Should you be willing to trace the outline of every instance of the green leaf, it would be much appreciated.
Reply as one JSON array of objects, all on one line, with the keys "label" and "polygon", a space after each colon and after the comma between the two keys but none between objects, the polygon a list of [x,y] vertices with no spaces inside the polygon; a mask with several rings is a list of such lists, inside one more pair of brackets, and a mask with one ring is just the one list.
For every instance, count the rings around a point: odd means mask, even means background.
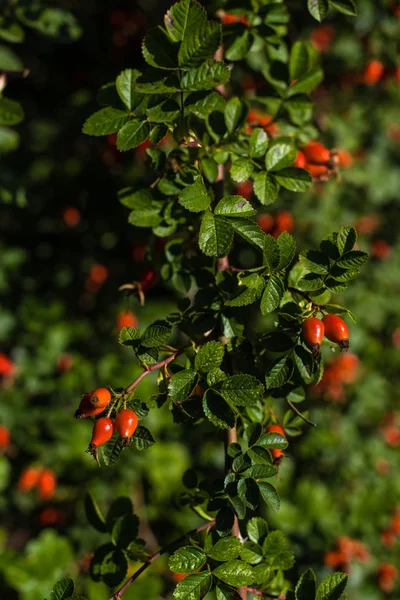
[{"label": "green leaf", "polygon": [[204,372],[208,372],[215,368],[219,367],[221,364],[224,356],[225,350],[225,346],[217,341],[212,341],[204,344],[199,350],[196,356],[195,361],[195,368],[200,371]]},{"label": "green leaf", "polygon": [[177,45],[172,42],[167,33],[162,27],[158,26],[150,31],[149,32],[144,39],[142,46],[143,57],[148,64],[156,68],[171,70],[178,69]]},{"label": "green leaf", "polygon": [[266,521],[260,517],[252,517],[248,522],[246,527],[248,536],[251,541],[257,543],[262,543],[264,539],[268,533],[268,526]]},{"label": "green leaf", "polygon": [[200,594],[201,590],[211,582],[211,575],[208,571],[204,571],[199,573],[189,575],[179,582],[175,589],[173,593],[173,597],[177,600],[197,600],[200,598]]},{"label": "green leaf", "polygon": [[90,525],[100,532],[106,532],[107,530],[105,520],[93,496],[90,492],[86,492],[84,499],[84,504],[86,517]]},{"label": "green leaf", "polygon": [[169,123],[175,121],[179,117],[180,113],[180,109],[179,105],[176,100],[169,99],[159,104],[149,108],[145,111],[150,121],[157,123]]},{"label": "green leaf", "polygon": [[84,124],[82,131],[86,134],[94,136],[102,136],[114,133],[121,129],[128,120],[130,118],[128,113],[111,107],[107,107],[98,111],[89,117]]},{"label": "green leaf", "polygon": [[124,69],[116,79],[116,89],[120,98],[129,111],[135,109],[143,99],[143,95],[136,92],[136,80],[141,74],[140,72],[134,69]]},{"label": "green leaf", "polygon": [[0,125],[2,126],[15,125],[19,123],[23,120],[24,116],[24,112],[22,107],[19,102],[10,99],[5,97],[0,96]]},{"label": "green leaf", "polygon": [[238,195],[224,197],[220,200],[215,208],[214,214],[217,214],[228,217],[234,217],[238,216],[247,217],[253,216],[256,212],[252,206],[247,200],[242,197]]},{"label": "green leaf", "polygon": [[224,114],[224,118],[227,129],[229,133],[234,133],[238,127],[242,126],[245,120],[247,112],[247,108],[245,104],[237,97],[233,97],[225,104]]},{"label": "green leaf", "polygon": [[264,388],[261,382],[256,378],[247,374],[236,374],[226,378],[222,383],[220,394],[230,403],[241,406],[250,406],[256,404],[262,397]]},{"label": "green leaf", "polygon": [[185,36],[179,49],[178,56],[179,66],[185,69],[199,66],[207,60],[213,57],[221,43],[221,25],[213,21],[198,25],[192,30],[191,34]]},{"label": "green leaf", "polygon": [[174,553],[169,559],[169,566],[170,570],[176,573],[191,573],[201,568],[204,564],[206,560],[206,556],[203,551],[193,546],[183,546],[174,552]]},{"label": "green leaf", "polygon": [[208,256],[214,256],[221,257],[228,254],[233,238],[233,232],[230,222],[225,218],[218,215],[214,216],[210,210],[207,210],[203,215],[200,229],[199,240],[199,245],[202,252]]},{"label": "green leaf", "polygon": [[278,248],[280,253],[280,257],[278,265],[277,270],[287,269],[290,265],[295,255],[296,249],[296,243],[293,237],[287,232],[283,232],[276,240]]},{"label": "green leaf", "polygon": [[0,17],[0,38],[8,42],[13,43],[22,43],[25,38],[25,33],[23,29],[19,23],[15,22],[9,22],[8,19]]},{"label": "green leaf", "polygon": [[119,344],[127,346],[135,346],[138,340],[140,339],[141,335],[140,329],[136,328],[128,327],[124,327],[120,330],[119,337]]},{"label": "green leaf", "polygon": [[324,78],[324,73],[321,69],[317,67],[309,71],[306,76],[299,80],[294,84],[289,87],[288,92],[288,97],[294,96],[298,94],[306,94],[310,92],[320,84]]},{"label": "green leaf", "polygon": [[259,482],[258,486],[262,497],[265,503],[276,512],[278,512],[280,507],[280,500],[279,495],[276,490],[274,486],[266,482]]},{"label": "green leaf", "polygon": [[257,565],[253,568],[255,579],[255,583],[259,585],[269,582],[271,579],[271,569],[268,564],[264,563]]},{"label": "green leaf", "polygon": [[[357,241],[357,233],[355,227],[342,227],[339,232],[337,238],[337,248],[339,249],[340,255],[342,255],[352,250]],[[334,258],[338,258],[335,255]]]},{"label": "green leaf", "polygon": [[262,315],[265,315],[276,310],[279,306],[283,296],[285,290],[284,285],[281,279],[276,275],[271,275],[267,283],[262,296],[260,306]]},{"label": "green leaf", "polygon": [[234,514],[232,511],[231,507],[225,507],[220,509],[216,517],[216,529],[219,536],[222,537],[230,535],[234,522]]},{"label": "green leaf", "polygon": [[128,566],[124,551],[115,548],[113,544],[108,543],[97,548],[91,561],[90,566],[90,572],[91,578],[95,581],[103,581],[110,587],[115,587],[125,578]]},{"label": "green leaf", "polygon": [[252,174],[254,170],[254,165],[252,161],[246,158],[239,158],[233,162],[230,170],[230,174],[233,180],[238,183],[246,181]]},{"label": "green leaf", "polygon": [[227,561],[235,559],[238,557],[242,550],[242,542],[235,536],[229,536],[221,539],[214,545],[208,553],[210,557],[214,560],[221,561]]},{"label": "green leaf", "polygon": [[254,542],[250,541],[246,541],[243,549],[240,556],[243,561],[250,564],[257,564],[261,561],[263,557],[263,553],[260,545]]},{"label": "green leaf", "polygon": [[146,121],[137,119],[133,119],[128,122],[119,130],[117,138],[117,148],[121,151],[127,151],[138,146],[148,138],[150,131],[150,124]]},{"label": "green leaf", "polygon": [[260,495],[258,485],[253,478],[241,478],[238,482],[237,488],[239,497],[246,507],[253,511],[258,507],[259,503]]},{"label": "green leaf", "polygon": [[266,479],[272,477],[277,474],[278,470],[276,467],[271,464],[262,463],[264,464],[255,464],[253,465],[242,473],[241,474],[246,477],[251,477],[257,480],[260,479]]},{"label": "green leaf", "polygon": [[264,264],[266,264],[271,272],[276,271],[278,268],[280,261],[280,252],[279,247],[275,238],[269,234],[267,234],[264,239],[264,250],[263,254],[264,258]]},{"label": "green leaf", "polygon": [[235,423],[235,414],[227,402],[219,395],[212,390],[207,390],[203,397],[203,408],[205,416],[217,427],[224,429],[228,429],[234,427]]},{"label": "green leaf", "polygon": [[316,580],[314,572],[312,569],[307,569],[301,576],[296,586],[295,591],[295,600],[314,600],[316,592]]},{"label": "green leaf", "polygon": [[239,560],[233,560],[222,564],[215,569],[214,568],[213,575],[217,578],[234,587],[247,586],[254,582],[254,577],[253,568],[249,565]]},{"label": "green leaf", "polygon": [[231,61],[236,61],[244,59],[247,55],[249,51],[253,41],[253,37],[248,29],[246,28],[241,35],[236,35],[231,38],[233,41],[229,45],[225,51],[225,56],[226,60]]},{"label": "green leaf", "polygon": [[111,534],[111,541],[117,546],[121,548],[126,548],[137,538],[139,530],[139,518],[134,514],[129,514],[118,518],[114,523]]},{"label": "green leaf", "polygon": [[5,153],[10,152],[18,148],[20,139],[20,137],[18,133],[10,128],[0,127],[0,152]]},{"label": "green leaf", "polygon": [[282,568],[285,570],[294,565],[294,557],[293,553],[287,551],[287,539],[281,531],[272,531],[263,542],[263,551],[269,563],[276,568]]},{"label": "green leaf", "polygon": [[328,0],[307,0],[308,8],[310,13],[316,20],[320,22],[324,19],[327,14],[329,7]]},{"label": "green leaf", "polygon": [[302,192],[306,191],[311,187],[312,183],[312,179],[310,175],[306,170],[295,167],[289,167],[279,171],[275,176],[276,180],[280,185],[289,190],[295,192]]},{"label": "green leaf", "polygon": [[357,16],[357,8],[355,3],[354,0],[327,0],[329,1],[329,5],[335,8],[342,13],[351,16]]},{"label": "green leaf", "polygon": [[314,250],[309,250],[301,253],[299,257],[301,263],[310,271],[314,273],[325,275],[329,273],[330,267],[330,262],[326,255],[321,252]]},{"label": "green leaf", "polygon": [[208,193],[206,188],[202,180],[199,180],[194,183],[186,187],[178,196],[179,202],[183,207],[192,212],[199,212],[203,211],[207,209],[211,203],[211,198]]},{"label": "green leaf", "polygon": [[322,582],[318,588],[316,596],[316,600],[341,600],[344,592],[346,588],[348,579],[348,575],[343,573],[336,572],[330,575]]},{"label": "green leaf", "polygon": [[254,178],[254,192],[259,200],[263,205],[267,205],[273,202],[277,199],[280,187],[275,178],[275,177],[269,174],[265,171],[261,171],[256,174]]},{"label": "green leaf", "polygon": [[236,593],[235,589],[226,586],[222,584],[221,585],[217,585],[216,590],[216,600],[235,600]]},{"label": "green leaf", "polygon": [[297,288],[302,291],[316,291],[320,289],[324,286],[324,281],[322,277],[317,274],[309,273],[299,280],[297,284]]},{"label": "green leaf", "polygon": [[211,183],[215,182],[218,176],[218,163],[211,157],[205,156],[200,159],[200,164],[201,170],[207,180]]},{"label": "green leaf", "polygon": [[368,259],[369,255],[363,251],[354,250],[344,254],[336,263],[340,267],[349,269],[358,268],[364,264]]},{"label": "green leaf", "polygon": [[314,366],[312,354],[300,345],[297,345],[295,349],[295,362],[298,369],[303,379],[306,383],[310,383],[312,378],[313,370]]},{"label": "green leaf", "polygon": [[146,329],[143,334],[141,339],[141,343],[144,347],[149,348],[155,348],[160,346],[166,343],[169,339],[171,335],[172,329],[171,325],[166,321],[156,321]]},{"label": "green leaf", "polygon": [[297,151],[295,147],[291,143],[287,142],[279,142],[272,145],[266,154],[265,159],[266,169],[269,171],[278,171],[293,164],[294,160],[296,159]]},{"label": "green leaf", "polygon": [[180,402],[188,398],[196,386],[198,378],[196,371],[192,369],[185,369],[173,375],[170,380],[168,388],[169,390],[169,394],[174,401]]},{"label": "green leaf", "polygon": [[296,79],[296,80],[300,79],[305,76],[309,69],[309,55],[308,48],[306,43],[298,40],[293,44],[290,55],[289,65],[289,69],[290,79],[292,80]]},{"label": "green leaf", "polygon": [[110,466],[114,464],[118,461],[123,448],[120,441],[119,436],[118,438],[115,434],[108,443],[101,447],[101,453],[105,466]]},{"label": "green leaf", "polygon": [[259,128],[254,128],[250,136],[249,142],[250,146],[250,153],[253,158],[262,158],[265,154],[267,150],[268,146],[268,135],[263,129]]},{"label": "green leaf", "polygon": [[293,364],[291,360],[286,357],[275,362],[272,366],[267,372],[266,377],[266,386],[267,390],[282,387],[290,378],[293,372]]},{"label": "green leaf", "polygon": [[139,425],[136,429],[134,434],[130,439],[130,444],[140,451],[147,449],[155,443],[155,441],[149,430],[143,426]]},{"label": "green leaf", "polygon": [[265,285],[265,280],[259,275],[253,272],[253,274],[240,278],[240,284],[236,292],[224,303],[228,306],[238,307],[252,304],[260,298]]},{"label": "green leaf", "polygon": [[212,89],[219,85],[229,82],[230,74],[229,70],[223,62],[208,61],[196,69],[192,69],[184,73],[180,85],[182,91],[191,91]]},{"label": "green leaf", "polygon": [[0,70],[23,71],[24,67],[22,62],[19,58],[11,49],[4,45],[0,45]]},{"label": "green leaf", "polygon": [[256,444],[265,448],[286,449],[288,445],[288,441],[283,435],[276,432],[268,432],[262,436]]},{"label": "green leaf", "polygon": [[195,30],[206,22],[206,13],[204,9],[197,1],[189,0],[182,0],[174,4],[167,12],[164,18],[165,27],[172,41],[178,42],[190,37]]},{"label": "green leaf", "polygon": [[242,218],[238,218],[230,221],[233,231],[239,235],[248,242],[257,247],[263,250],[264,246],[264,240],[265,236],[262,230],[255,222],[248,219]]},{"label": "green leaf", "polygon": [[74,590],[74,584],[72,580],[68,578],[64,578],[56,583],[52,591],[50,596],[51,600],[65,600],[73,594]]}]

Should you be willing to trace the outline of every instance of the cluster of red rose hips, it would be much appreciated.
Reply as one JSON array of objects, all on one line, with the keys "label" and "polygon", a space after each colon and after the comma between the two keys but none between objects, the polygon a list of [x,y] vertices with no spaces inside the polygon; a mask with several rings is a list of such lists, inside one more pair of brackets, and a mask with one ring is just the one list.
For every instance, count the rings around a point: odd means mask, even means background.
[{"label": "cluster of red rose hips", "polygon": [[369,552],[363,543],[346,536],[343,536],[336,539],[336,549],[332,551],[327,552],[324,557],[324,561],[326,565],[335,568],[340,568],[346,571],[349,569],[349,563],[356,561],[362,563],[369,561],[370,556]]},{"label": "cluster of red rose hips", "polygon": [[320,353],[321,343],[324,336],[330,341],[338,344],[341,350],[349,348],[350,344],[349,345],[348,329],[346,324],[341,318],[336,315],[330,314],[326,314],[322,320],[314,317],[309,317],[303,322],[302,329],[302,335],[305,342],[312,351],[314,355],[318,355]]},{"label": "cluster of red rose hips", "polygon": [[338,167],[348,168],[352,163],[352,158],[349,152],[343,149],[334,150],[330,150],[318,141],[312,140],[299,150],[295,159],[293,166],[307,170],[315,181],[326,181],[335,173]]},{"label": "cluster of red rose hips", "polygon": [[[98,448],[108,442],[111,438],[116,430],[120,438],[120,442],[123,447],[127,446],[138,425],[138,418],[135,412],[129,409],[124,408],[117,413],[114,421],[108,416],[102,417],[95,421],[91,439],[87,450],[95,459],[98,463]],[[111,392],[106,388],[98,388],[93,391],[83,395],[79,406],[75,413],[75,418],[79,419],[96,416],[104,412],[111,402]]]}]

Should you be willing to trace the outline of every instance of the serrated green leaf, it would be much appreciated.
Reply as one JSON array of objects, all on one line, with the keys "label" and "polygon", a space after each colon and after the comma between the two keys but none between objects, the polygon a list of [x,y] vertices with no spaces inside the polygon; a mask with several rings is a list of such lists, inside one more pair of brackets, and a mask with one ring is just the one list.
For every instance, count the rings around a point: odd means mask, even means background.
[{"label": "serrated green leaf", "polygon": [[68,578],[64,578],[56,583],[52,591],[50,596],[51,600],[67,600],[67,598],[73,594],[74,590],[74,584],[72,580]]},{"label": "serrated green leaf", "polygon": [[265,448],[286,449],[288,445],[287,439],[282,435],[276,432],[268,432],[262,436],[256,444]]},{"label": "serrated green leaf", "polygon": [[267,152],[265,158],[266,169],[269,171],[279,171],[293,164],[294,160],[296,159],[297,151],[295,147],[291,143],[287,142],[281,142],[273,144]]},{"label": "serrated green leaf", "polygon": [[228,584],[236,587],[249,585],[254,582],[254,577],[253,568],[249,565],[239,560],[233,560],[222,564],[212,571],[214,576]]},{"label": "serrated green leaf", "polygon": [[305,42],[298,40],[293,44],[290,55],[289,65],[289,69],[290,79],[292,80],[296,79],[296,80],[300,79],[306,75],[309,69],[309,55],[307,45]]},{"label": "serrated green leaf", "polygon": [[93,496],[90,492],[86,492],[84,499],[84,504],[86,517],[90,525],[98,531],[103,532],[107,531],[105,520]]},{"label": "serrated green leaf", "polygon": [[237,195],[232,196],[226,196],[220,200],[215,208],[214,213],[217,214],[228,217],[238,217],[236,216],[248,217],[253,216],[256,212],[255,210],[249,202],[241,196]]},{"label": "serrated green leaf", "polygon": [[179,105],[175,99],[169,99],[159,104],[146,109],[146,114],[150,121],[157,123],[170,123],[176,120],[179,116],[181,111]]},{"label": "serrated green leaf", "polygon": [[161,69],[171,70],[178,69],[178,50],[177,45],[172,42],[167,33],[160,25],[147,33],[142,45],[142,51],[144,59],[150,66]]},{"label": "serrated green leaf", "polygon": [[143,95],[136,92],[136,80],[141,74],[138,70],[132,69],[124,69],[116,79],[116,89],[120,98],[129,111],[135,109],[143,99]]},{"label": "serrated green leaf", "polygon": [[314,600],[316,592],[316,580],[315,575],[312,569],[307,569],[301,576],[296,586],[295,591],[295,600]]},{"label": "serrated green leaf", "polygon": [[294,96],[298,94],[306,94],[310,92],[315,88],[323,81],[324,77],[324,73],[321,69],[317,67],[312,69],[301,79],[289,87],[288,92],[288,97]]},{"label": "serrated green leaf", "polygon": [[346,588],[348,579],[348,575],[343,573],[335,572],[327,577],[318,587],[316,596],[316,600],[341,600],[344,592]]},{"label": "serrated green leaf", "polygon": [[345,253],[336,263],[340,267],[348,269],[358,268],[364,264],[368,260],[369,256],[367,253],[357,250],[353,250]]},{"label": "serrated green leaf", "polygon": [[257,247],[263,250],[264,246],[264,240],[265,236],[262,230],[255,222],[248,219],[242,218],[232,219],[230,223],[235,233],[239,235],[248,242]]},{"label": "serrated green leaf", "polygon": [[192,369],[185,369],[173,375],[170,380],[168,388],[169,390],[169,394],[174,401],[180,402],[188,398],[193,391],[197,384],[198,377],[196,372]]},{"label": "serrated green leaf", "polygon": [[201,568],[204,564],[206,560],[206,556],[202,550],[193,546],[183,546],[174,552],[169,559],[169,566],[170,570],[176,573],[191,573]]},{"label": "serrated green leaf", "polygon": [[236,374],[226,378],[222,383],[220,391],[221,395],[230,403],[240,406],[248,406],[256,404],[262,397],[264,388],[261,382],[256,378],[247,374]]},{"label": "serrated green leaf", "polygon": [[141,335],[140,329],[136,328],[128,327],[124,327],[120,330],[119,337],[119,343],[122,345],[129,346],[136,345],[136,342],[140,339]]},{"label": "serrated green leaf", "polygon": [[83,133],[94,136],[102,136],[114,133],[120,130],[129,119],[129,113],[111,107],[107,107],[98,111],[89,117],[84,124],[82,129]]},{"label": "serrated green leaf", "polygon": [[279,170],[279,172],[275,174],[276,181],[284,188],[294,192],[302,192],[306,191],[311,187],[312,183],[312,179],[310,175],[306,170],[295,167],[290,167]]},{"label": "serrated green leaf", "polygon": [[295,255],[296,249],[296,243],[293,237],[287,232],[283,232],[276,240],[278,248],[280,253],[280,257],[278,265],[277,270],[285,269],[289,267]]},{"label": "serrated green leaf", "polygon": [[197,1],[189,0],[181,0],[180,2],[176,2],[166,13],[164,20],[165,27],[171,39],[175,42],[183,41],[185,38],[189,38],[197,27],[204,25],[206,21],[206,13],[204,9]]},{"label": "serrated green leaf", "polygon": [[177,600],[196,600],[200,598],[200,591],[211,582],[211,574],[207,571],[202,571],[202,572],[194,574],[189,575],[179,582],[175,589],[173,593],[173,597]]},{"label": "serrated green leaf", "polygon": [[146,329],[142,335],[141,339],[141,343],[144,347],[149,348],[155,348],[160,346],[166,343],[171,335],[172,329],[171,325],[166,321],[156,321]]},{"label": "serrated green leaf", "polygon": [[235,536],[229,536],[221,539],[212,547],[208,554],[213,560],[222,561],[227,561],[235,559],[238,557],[242,550],[242,542]]},{"label": "serrated green leaf", "polygon": [[270,369],[266,372],[266,386],[267,390],[282,387],[290,378],[293,372],[293,364],[291,360],[286,357],[275,362]]},{"label": "serrated green leaf", "polygon": [[337,238],[337,248],[339,249],[340,255],[342,255],[352,250],[357,241],[357,233],[355,227],[342,227],[339,232]]},{"label": "serrated green leaf", "polygon": [[230,174],[233,180],[238,183],[243,182],[250,178],[254,170],[254,165],[252,161],[246,158],[239,158],[232,163],[230,171]]},{"label": "serrated green leaf", "polygon": [[230,406],[220,395],[215,393],[213,390],[207,390],[203,397],[203,410],[206,417],[217,427],[224,429],[228,429],[234,427],[235,423],[235,414]]},{"label": "serrated green leaf", "polygon": [[303,347],[299,345],[295,347],[295,352],[294,356],[296,365],[303,379],[306,383],[310,383],[312,378],[313,370],[314,366],[312,354]]},{"label": "serrated green leaf", "polygon": [[208,342],[201,347],[198,352],[195,359],[195,368],[200,371],[204,372],[208,372],[220,366],[222,362],[225,352],[225,348],[223,344],[217,341]]},{"label": "serrated green leaf", "polygon": [[269,174],[265,171],[261,171],[256,174],[254,178],[254,192],[259,200],[263,205],[267,205],[273,202],[277,199],[279,192],[280,187],[275,177]]},{"label": "serrated green leaf", "polygon": [[259,482],[259,489],[262,497],[265,503],[276,512],[278,512],[280,507],[280,498],[274,486],[266,482]]},{"label": "serrated green leaf", "polygon": [[130,515],[125,515],[116,519],[112,528],[111,535],[111,539],[114,544],[120,548],[126,548],[137,538],[139,530],[139,518],[134,514],[128,514]]},{"label": "serrated green leaf", "polygon": [[253,465],[242,473],[240,474],[246,477],[251,477],[257,480],[260,479],[267,479],[273,477],[279,471],[276,467],[271,464],[262,463],[264,464],[255,464]]},{"label": "serrated green leaf", "polygon": [[249,142],[250,146],[250,153],[253,158],[262,158],[265,154],[267,150],[268,146],[268,136],[266,132],[261,128],[254,128],[250,136]]},{"label": "serrated green leaf", "polygon": [[211,203],[211,198],[208,193],[203,181],[200,180],[184,188],[184,190],[178,195],[179,202],[183,207],[192,212],[199,212],[203,211],[207,209]]},{"label": "serrated green leaf", "polygon": [[265,280],[259,275],[254,273],[245,277],[241,278],[240,282],[241,282],[236,292],[225,302],[226,306],[231,306],[236,307],[245,306],[254,303],[260,298],[265,285]]},{"label": "serrated green leaf", "polygon": [[262,315],[265,315],[276,310],[279,306],[283,296],[285,290],[284,285],[282,281],[279,277],[275,275],[271,275],[267,283],[262,296],[260,306]]},{"label": "serrated green leaf", "polygon": [[229,133],[233,133],[237,128],[243,125],[247,112],[247,108],[245,104],[237,97],[233,97],[228,100],[225,106],[224,113],[224,118],[227,129]]},{"label": "serrated green leaf", "polygon": [[301,263],[310,271],[314,273],[325,275],[329,273],[330,267],[330,262],[326,255],[318,251],[312,250],[301,252],[299,258]]},{"label": "serrated green leaf", "polygon": [[329,1],[329,5],[335,8],[342,13],[351,16],[357,16],[357,8],[355,3],[354,0],[327,0]]},{"label": "serrated green leaf", "polygon": [[202,218],[199,237],[199,245],[202,252],[208,256],[214,256],[221,257],[226,255],[229,251],[233,238],[233,232],[230,221],[219,215],[214,216],[210,210],[206,210]]},{"label": "serrated green leaf", "polygon": [[125,124],[118,132],[117,139],[117,148],[121,151],[127,151],[138,146],[148,138],[150,131],[150,127],[147,121],[136,119],[132,119]]},{"label": "serrated green leaf", "polygon": [[248,522],[246,527],[248,536],[251,541],[257,543],[262,543],[264,539],[268,533],[268,526],[266,521],[260,517],[252,517]]},{"label": "serrated green leaf", "polygon": [[134,434],[130,439],[130,444],[138,450],[141,451],[146,449],[153,445],[155,441],[152,435],[148,429],[140,425],[136,429]]},{"label": "serrated green leaf", "polygon": [[213,57],[221,43],[221,25],[213,20],[203,24],[199,24],[192,30],[190,35],[185,36],[180,46],[178,54],[178,61],[181,68],[186,69],[200,66],[207,60]]},{"label": "serrated green leaf", "polygon": [[219,85],[229,82],[230,74],[229,70],[223,62],[208,61],[196,69],[192,69],[184,73],[180,83],[180,87],[182,91],[188,91],[206,90],[214,88]]},{"label": "serrated green leaf", "polygon": [[103,459],[105,466],[110,466],[114,464],[118,461],[123,448],[120,441],[119,437],[114,434],[114,435],[108,443],[101,447],[100,452],[101,450],[101,455]]},{"label": "serrated green leaf", "polygon": [[328,0],[307,0],[308,9],[310,13],[316,20],[320,22],[324,19],[327,14],[329,7]]},{"label": "serrated green leaf", "polygon": [[263,557],[262,549],[260,545],[252,541],[246,541],[242,551],[240,557],[244,562],[251,564],[256,564],[260,563]]}]

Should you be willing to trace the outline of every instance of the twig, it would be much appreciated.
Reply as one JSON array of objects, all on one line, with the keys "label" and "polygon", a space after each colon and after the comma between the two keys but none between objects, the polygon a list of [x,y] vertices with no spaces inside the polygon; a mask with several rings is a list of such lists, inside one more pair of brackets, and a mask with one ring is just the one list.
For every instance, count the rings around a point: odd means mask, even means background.
[{"label": "twig", "polygon": [[303,420],[310,425],[316,428],[317,424],[307,419],[295,406],[288,398],[286,398],[287,402],[293,411]]},{"label": "twig", "polygon": [[125,583],[118,591],[109,598],[109,600],[119,600],[124,593],[137,578],[156,560],[163,555],[171,550],[176,545],[188,537],[192,536],[212,527],[215,523],[215,519],[212,520],[214,521],[205,523],[198,527],[184,534],[169,544],[162,548],[150,557],[146,561]]},{"label": "twig", "polygon": [[125,388],[124,393],[127,394],[131,393],[146,376],[152,372],[167,365],[173,361],[183,350],[177,350],[171,355],[165,359],[154,365],[148,366],[146,368],[129,386]]}]

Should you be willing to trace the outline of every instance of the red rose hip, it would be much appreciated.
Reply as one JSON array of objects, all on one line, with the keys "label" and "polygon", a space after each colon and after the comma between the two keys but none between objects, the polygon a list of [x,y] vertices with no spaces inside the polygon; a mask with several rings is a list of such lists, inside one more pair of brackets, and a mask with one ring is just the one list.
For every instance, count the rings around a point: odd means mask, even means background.
[{"label": "red rose hip", "polygon": [[348,349],[350,345],[349,340],[348,332],[348,328],[345,322],[339,317],[337,315],[327,314],[322,320],[325,327],[325,334],[326,338],[332,342],[339,344],[341,350]]},{"label": "red rose hip", "polygon": [[115,419],[115,426],[120,438],[122,445],[125,446],[129,443],[130,436],[131,438],[134,433],[138,424],[138,418],[134,411],[127,409],[122,409],[117,415]]},{"label": "red rose hip", "polygon": [[114,432],[114,423],[110,418],[104,417],[97,420],[94,425],[92,435],[91,441],[89,445],[87,450],[95,459],[98,463],[98,447],[108,442],[111,438]]},{"label": "red rose hip", "polygon": [[320,143],[316,141],[311,141],[301,150],[305,156],[307,163],[317,164],[322,165],[327,163],[330,159],[330,151],[324,146]]},{"label": "red rose hip", "polygon": [[303,322],[302,329],[302,335],[305,342],[309,347],[314,355],[318,355],[320,353],[321,343],[325,333],[325,327],[323,322],[319,318],[310,317]]}]

